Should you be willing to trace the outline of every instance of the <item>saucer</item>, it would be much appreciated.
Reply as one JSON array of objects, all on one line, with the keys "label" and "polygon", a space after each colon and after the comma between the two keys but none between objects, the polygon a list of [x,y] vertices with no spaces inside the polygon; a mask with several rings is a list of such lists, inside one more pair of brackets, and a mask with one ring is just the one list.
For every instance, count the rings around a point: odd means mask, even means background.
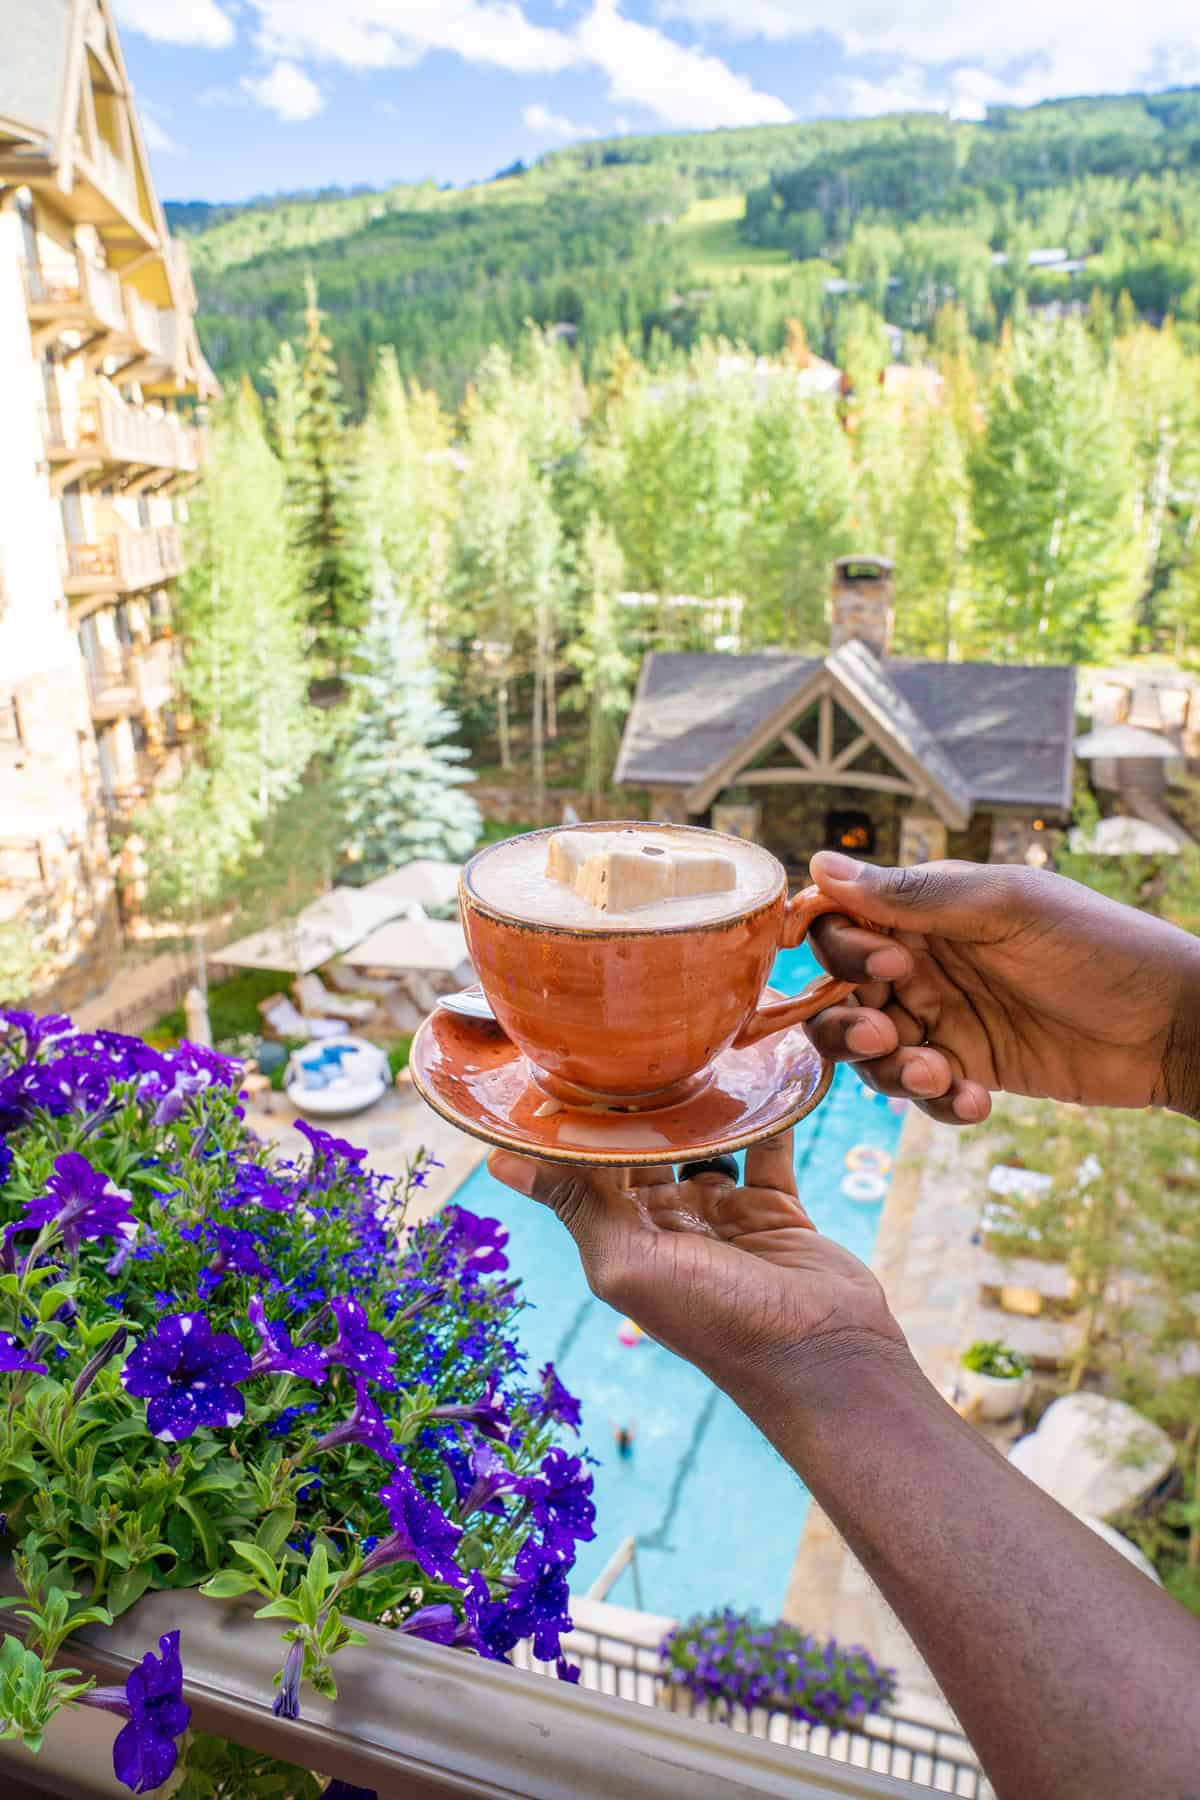
[{"label": "saucer", "polygon": [[[422,1023],[412,1043],[409,1067],[416,1090],[437,1113],[463,1131],[490,1144],[550,1161],[591,1165],[641,1166],[697,1160],[735,1151],[783,1131],[811,1112],[827,1093],[835,1070],[813,1047],[799,1025],[743,1048],[728,1050],[714,1062],[710,1081],[698,1092],[672,1106],[634,1112],[553,1101],[533,1079],[528,1063],[498,1025],[441,1007]],[[783,998],[769,989],[766,998]]]}]

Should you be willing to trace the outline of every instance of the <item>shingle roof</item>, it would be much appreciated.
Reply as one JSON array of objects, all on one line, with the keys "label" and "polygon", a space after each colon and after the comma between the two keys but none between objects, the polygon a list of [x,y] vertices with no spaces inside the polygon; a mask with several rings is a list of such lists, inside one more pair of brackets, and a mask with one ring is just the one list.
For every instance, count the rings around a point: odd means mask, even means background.
[{"label": "shingle roof", "polygon": [[[825,661],[887,725],[890,732],[947,792],[970,807],[1004,804],[1069,810],[1071,794],[1075,672],[1070,668],[889,659],[883,666],[865,647],[853,642]],[[659,652],[647,657],[617,763],[617,781],[628,785],[694,787],[811,681],[820,664],[816,659],[774,654],[734,655]]]},{"label": "shingle roof", "polygon": [[42,137],[51,138],[56,134],[67,57],[71,40],[72,0],[0,0],[0,119],[11,121]]}]

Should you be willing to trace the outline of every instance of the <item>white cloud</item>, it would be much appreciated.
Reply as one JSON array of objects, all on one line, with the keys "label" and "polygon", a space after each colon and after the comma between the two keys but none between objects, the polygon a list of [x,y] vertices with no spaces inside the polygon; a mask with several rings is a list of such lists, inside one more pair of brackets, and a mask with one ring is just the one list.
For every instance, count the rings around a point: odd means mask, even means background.
[{"label": "white cloud", "polygon": [[235,35],[234,23],[214,0],[117,0],[116,13],[120,26],[159,41],[215,49],[225,48],[233,43]]},{"label": "white cloud", "polygon": [[624,17],[618,10],[615,0],[596,0],[591,13],[577,26],[576,40],[582,60],[599,68],[608,77],[611,100],[645,106],[667,125],[695,129],[786,122],[794,115],[781,99],[759,90],[717,57],[679,44],[662,32]]},{"label": "white cloud", "polygon": [[564,115],[555,113],[541,103],[532,103],[522,109],[522,121],[529,130],[541,134],[558,137],[568,140],[592,137],[597,135],[593,128],[579,125]]},{"label": "white cloud", "polygon": [[243,77],[241,83],[243,90],[260,105],[273,112],[284,122],[300,122],[315,116],[324,107],[324,98],[317,84],[295,63],[285,59],[278,61],[262,78]]},{"label": "white cloud", "polygon": [[143,139],[148,150],[152,153],[160,155],[180,154],[180,147],[173,139],[154,109],[143,100],[137,104]]},{"label": "white cloud", "polygon": [[1026,103],[1057,95],[1118,91],[1200,79],[1200,49],[1191,0],[1123,0],[1098,10],[1094,0],[978,0],[953,6],[945,0],[846,0],[834,11],[825,0],[658,0],[659,15],[698,25],[719,25],[738,37],[780,40],[819,33],[834,37],[849,57],[886,57],[902,67],[874,80],[855,70],[848,95],[863,110],[876,110],[870,95],[905,90],[926,74],[925,106],[942,105],[977,117],[985,104],[1002,101]]},{"label": "white cloud", "polygon": [[524,73],[552,72],[568,66],[575,58],[572,42],[565,32],[532,24],[516,0],[334,0],[251,0],[259,19],[259,45],[273,55],[335,61],[356,69],[411,66],[431,51],[450,51],[470,60]]}]

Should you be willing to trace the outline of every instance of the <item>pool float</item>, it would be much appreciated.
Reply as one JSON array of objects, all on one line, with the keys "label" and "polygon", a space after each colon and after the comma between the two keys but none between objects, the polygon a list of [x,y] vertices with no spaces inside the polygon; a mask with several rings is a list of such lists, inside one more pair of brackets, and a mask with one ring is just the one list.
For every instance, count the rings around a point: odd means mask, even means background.
[{"label": "pool float", "polygon": [[887,1182],[882,1176],[865,1172],[855,1172],[845,1176],[840,1185],[840,1191],[843,1196],[857,1203],[868,1204],[880,1201],[887,1193]]},{"label": "pool float", "polygon": [[887,1175],[891,1171],[893,1159],[890,1154],[878,1146],[859,1144],[854,1146],[845,1154],[845,1167],[852,1172],[872,1173],[881,1176]]},{"label": "pool float", "polygon": [[625,1319],[618,1329],[618,1339],[624,1347],[636,1347],[645,1333],[633,1320]]}]

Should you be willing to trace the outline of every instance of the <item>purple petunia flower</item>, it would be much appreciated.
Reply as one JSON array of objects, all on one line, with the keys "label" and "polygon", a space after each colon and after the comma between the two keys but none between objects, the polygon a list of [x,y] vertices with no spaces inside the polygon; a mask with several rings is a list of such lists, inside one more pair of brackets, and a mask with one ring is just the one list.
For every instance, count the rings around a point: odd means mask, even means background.
[{"label": "purple petunia flower", "polygon": [[316,1345],[296,1345],[283,1323],[267,1321],[261,1296],[253,1295],[248,1303],[247,1314],[250,1324],[261,1340],[263,1346],[255,1353],[251,1366],[251,1374],[282,1373],[321,1384],[326,1379],[327,1369],[325,1353]]},{"label": "purple petunia flower", "polygon": [[339,1158],[353,1166],[361,1164],[367,1156],[366,1148],[357,1146],[303,1120],[296,1120],[293,1127],[309,1142],[313,1155],[314,1165],[332,1161]]},{"label": "purple petunia flower", "polygon": [[328,1362],[342,1364],[355,1373],[376,1381],[388,1390],[395,1387],[394,1352],[382,1335],[369,1327],[367,1313],[361,1303],[353,1298],[339,1297],[330,1301],[330,1307],[338,1326],[338,1335],[333,1345],[326,1350]]},{"label": "purple petunia flower", "polygon": [[533,1517],[546,1535],[547,1543],[569,1555],[575,1540],[590,1541],[595,1537],[595,1508],[592,1499],[593,1477],[585,1472],[582,1460],[555,1446],[542,1461],[538,1475],[527,1479],[524,1490],[531,1503]]},{"label": "purple petunia flower", "polygon": [[475,1635],[472,1626],[458,1618],[453,1608],[447,1602],[421,1607],[395,1627],[398,1632],[440,1645],[474,1644]]},{"label": "purple petunia flower", "polygon": [[386,1461],[395,1462],[397,1454],[393,1438],[384,1415],[370,1393],[366,1382],[360,1378],[355,1381],[356,1396],[355,1405],[350,1416],[319,1438],[314,1445],[315,1451],[327,1451],[342,1444],[356,1443],[371,1449]]},{"label": "purple petunia flower", "polygon": [[570,1599],[565,1563],[549,1548],[530,1539],[518,1553],[513,1567],[520,1580],[509,1596],[507,1606],[510,1628],[518,1631],[517,1641],[531,1636],[535,1656],[542,1661],[555,1661],[560,1654],[560,1635],[571,1630]]},{"label": "purple petunia flower", "polygon": [[336,1778],[323,1791],[321,1800],[378,1800],[377,1791],[351,1784]]},{"label": "purple petunia flower", "polygon": [[304,1645],[294,1640],[289,1646],[279,1678],[279,1690],[273,1702],[272,1710],[275,1715],[294,1720],[300,1716],[299,1691],[302,1679],[304,1662]]},{"label": "purple petunia flower", "polygon": [[232,1163],[227,1171],[232,1180],[232,1191],[223,1197],[223,1204],[227,1209],[246,1204],[256,1204],[267,1210],[279,1212],[289,1211],[295,1197],[275,1179],[272,1172],[255,1163]]},{"label": "purple petunia flower", "polygon": [[217,1225],[209,1221],[207,1225],[207,1236],[216,1253],[208,1273],[217,1277],[228,1271],[264,1281],[272,1280],[273,1272],[262,1260],[258,1252],[258,1240],[253,1232],[233,1227]]},{"label": "purple petunia flower", "polygon": [[72,1034],[74,1027],[70,1018],[63,1014],[36,1015],[30,1011],[13,1010],[0,1011],[0,1028],[8,1037],[18,1030],[24,1035],[27,1059],[33,1060],[42,1044],[52,1038]]},{"label": "purple petunia flower", "polygon": [[463,1269],[478,1275],[503,1271],[510,1265],[502,1247],[508,1242],[508,1231],[495,1220],[483,1218],[457,1205],[445,1207],[442,1217],[446,1222],[445,1248],[458,1257]]},{"label": "purple petunia flower", "polygon": [[93,1168],[86,1158],[74,1151],[58,1155],[44,1195],[29,1202],[22,1217],[7,1228],[6,1239],[16,1233],[39,1230],[52,1221],[58,1225],[67,1254],[75,1256],[82,1238],[116,1237],[128,1242],[137,1236],[138,1224],[130,1209],[129,1194],[112,1186],[107,1176]]},{"label": "purple petunia flower", "polygon": [[461,1478],[457,1466],[450,1464],[458,1491],[459,1513],[464,1520],[479,1510],[503,1516],[504,1508],[500,1502],[500,1496],[507,1493],[524,1493],[527,1479],[512,1472],[498,1455],[484,1443],[474,1449],[469,1462],[469,1476],[465,1481]]},{"label": "purple petunia flower", "polygon": [[28,1350],[24,1348],[12,1334],[6,1331],[0,1331],[0,1373],[32,1373],[43,1374],[47,1373],[47,1365],[32,1358]]},{"label": "purple petunia flower", "polygon": [[394,1528],[365,1559],[361,1572],[364,1576],[380,1566],[402,1561],[413,1561],[432,1579],[460,1589],[465,1585],[465,1578],[454,1559],[454,1552],[462,1536],[461,1528],[448,1518],[437,1504],[421,1494],[408,1468],[400,1465],[379,1493]]},{"label": "purple petunia flower", "polygon": [[202,1313],[169,1313],[128,1357],[120,1379],[131,1396],[148,1398],[147,1423],[152,1433],[162,1441],[177,1442],[189,1438],[198,1427],[235,1426],[244,1415],[244,1401],[236,1385],[251,1375],[251,1361],[240,1342],[230,1333],[213,1333],[208,1320]]},{"label": "purple petunia flower", "polygon": [[0,1133],[0,1188],[4,1185],[13,1166],[13,1154],[3,1133]]},{"label": "purple petunia flower", "polygon": [[488,1659],[507,1662],[509,1653],[522,1638],[521,1621],[513,1617],[505,1600],[493,1600],[487,1580],[476,1569],[468,1575],[465,1602],[467,1618],[473,1629],[480,1654]]},{"label": "purple petunia flower", "polygon": [[565,1657],[560,1654],[556,1662],[556,1675],[558,1680],[573,1684],[579,1684],[581,1676],[581,1666],[569,1663]]},{"label": "purple petunia flower", "polygon": [[180,1632],[176,1630],[159,1637],[160,1658],[148,1651],[127,1678],[124,1688],[95,1688],[80,1696],[80,1703],[118,1714],[128,1720],[113,1743],[113,1766],[116,1779],[135,1793],[151,1792],[163,1785],[174,1771],[178,1758],[177,1739],[190,1727],[191,1709],[182,1699],[183,1674],[179,1652]]},{"label": "purple petunia flower", "polygon": [[481,1435],[497,1442],[503,1442],[510,1426],[510,1419],[502,1403],[495,1399],[496,1377],[493,1373],[489,1378],[485,1392],[477,1402],[463,1404],[448,1404],[434,1407],[427,1416],[430,1420],[463,1422],[474,1425]]},{"label": "purple petunia flower", "polygon": [[[171,1083],[157,1100],[152,1123],[157,1126],[165,1126],[175,1123],[182,1115],[189,1101],[213,1084],[208,1073],[199,1071],[189,1072],[177,1070],[172,1072]],[[149,1088],[152,1097],[161,1089],[162,1083],[160,1077],[149,1077],[142,1085]]]},{"label": "purple petunia flower", "polygon": [[579,1400],[569,1393],[557,1375],[553,1362],[548,1362],[539,1372],[539,1381],[541,1385],[541,1398],[535,1402],[533,1410],[540,1418],[552,1418],[578,1432],[581,1424],[581,1408]]}]

